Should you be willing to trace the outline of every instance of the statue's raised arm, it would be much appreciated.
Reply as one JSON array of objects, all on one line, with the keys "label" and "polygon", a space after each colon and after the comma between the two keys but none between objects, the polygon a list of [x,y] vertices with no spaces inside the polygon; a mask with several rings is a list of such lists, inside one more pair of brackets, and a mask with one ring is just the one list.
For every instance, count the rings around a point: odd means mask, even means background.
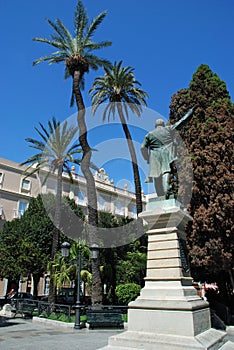
[{"label": "statue's raised arm", "polygon": [[194,107],[192,107],[182,118],[173,125],[171,127],[174,131],[174,129],[179,130],[184,124],[184,123],[189,121],[189,120],[192,116],[194,109]]}]

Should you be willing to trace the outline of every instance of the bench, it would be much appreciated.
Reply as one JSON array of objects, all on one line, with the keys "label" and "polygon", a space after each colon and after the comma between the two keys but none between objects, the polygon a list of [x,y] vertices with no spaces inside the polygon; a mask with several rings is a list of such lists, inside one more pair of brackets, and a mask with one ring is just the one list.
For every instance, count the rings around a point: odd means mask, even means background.
[{"label": "bench", "polygon": [[124,327],[124,321],[123,321],[121,312],[118,310],[109,309],[103,310],[96,310],[92,309],[94,310],[88,310],[86,311],[87,321],[88,324],[90,329],[104,328],[112,328],[123,329]]},{"label": "bench", "polygon": [[32,318],[33,314],[34,311],[37,310],[37,305],[35,304],[23,302],[19,302],[21,303],[17,303],[12,309],[12,311],[15,315],[13,316],[16,317],[16,315],[20,314],[23,318],[28,318],[26,317]]}]

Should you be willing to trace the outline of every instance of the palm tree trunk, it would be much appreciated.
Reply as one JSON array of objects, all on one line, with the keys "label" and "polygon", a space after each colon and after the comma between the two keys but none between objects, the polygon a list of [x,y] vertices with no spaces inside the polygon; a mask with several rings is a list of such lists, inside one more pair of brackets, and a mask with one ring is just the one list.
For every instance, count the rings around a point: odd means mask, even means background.
[{"label": "palm tree trunk", "polygon": [[[57,191],[55,201],[55,205],[54,228],[53,237],[52,248],[51,259],[53,260],[58,250],[60,228],[59,230],[60,224],[61,207],[62,191],[62,175],[63,167],[59,166],[58,170],[57,179]],[[50,271],[50,284],[48,300],[51,303],[55,303],[56,299],[56,286],[53,282],[53,271]]]},{"label": "palm tree trunk", "polygon": [[33,274],[33,296],[36,296],[37,298],[38,294],[38,286],[40,279],[41,275],[39,274]]},{"label": "palm tree trunk", "polygon": [[52,259],[54,259],[56,252],[57,254],[59,241],[60,223],[61,208],[62,192],[62,175],[63,167],[61,166],[60,165],[58,169],[57,180],[57,191],[55,201],[55,211],[54,222],[55,228],[53,234],[52,253]]},{"label": "palm tree trunk", "polygon": [[[92,152],[87,139],[87,129],[85,119],[85,107],[82,95],[79,87],[79,83],[81,78],[81,73],[75,70],[73,78],[73,90],[75,94],[76,102],[78,110],[78,114],[77,118],[79,130],[79,140],[81,147],[83,151],[83,155],[81,164],[81,168],[83,173],[86,180],[87,195],[88,203],[87,210],[88,208],[89,237],[91,245],[96,243],[96,230],[98,223],[97,198],[94,178],[92,173],[90,169],[90,164]],[[92,263],[92,283],[91,298],[92,304],[100,304],[102,301],[102,289],[100,271],[99,250],[97,259],[91,259]]]},{"label": "palm tree trunk", "polygon": [[129,151],[131,156],[133,172],[134,176],[135,191],[136,197],[136,203],[137,215],[142,212],[143,209],[142,204],[142,200],[141,185],[139,172],[136,154],[131,135],[122,110],[121,104],[119,101],[117,104],[118,111],[123,129],[128,143]]}]

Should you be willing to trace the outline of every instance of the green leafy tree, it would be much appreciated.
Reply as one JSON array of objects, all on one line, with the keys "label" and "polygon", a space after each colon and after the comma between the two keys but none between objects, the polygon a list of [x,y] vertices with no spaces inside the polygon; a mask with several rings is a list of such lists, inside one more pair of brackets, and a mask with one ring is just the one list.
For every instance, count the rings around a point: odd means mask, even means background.
[{"label": "green leafy tree", "polygon": [[51,220],[47,214],[46,210],[44,206],[44,196],[47,198],[47,202],[50,202],[51,207],[54,207],[55,200],[55,196],[51,194],[47,194],[45,195],[39,195],[35,198],[31,198],[27,209],[21,217],[19,221],[28,237],[32,240],[36,242],[37,246],[44,250],[45,254],[50,257],[52,248],[52,240],[53,234],[52,236],[54,226]]},{"label": "green leafy tree", "polygon": [[[66,233],[66,236],[71,237],[75,237],[77,234],[77,232],[81,234],[84,232],[85,228],[85,216],[82,208],[76,204],[75,200],[65,196],[66,197],[62,197],[61,210],[61,218],[60,223],[61,231]],[[49,213],[53,210],[53,207],[52,210],[48,209]]]},{"label": "green leafy tree", "polygon": [[130,251],[126,253],[125,258],[124,260],[120,260],[117,264],[117,283],[122,283],[120,282],[128,283],[133,282],[143,286],[145,274],[146,266],[146,253],[145,253],[138,251],[132,252]]},{"label": "green leafy tree", "polygon": [[[116,285],[120,283],[134,282],[143,286],[144,285],[144,281],[146,265],[146,250],[147,242],[145,241],[146,235],[144,237],[126,245],[113,248],[108,248],[101,250],[101,265],[103,266],[102,271],[102,281],[106,286],[106,298],[105,302],[113,304],[117,303],[116,294]],[[113,228],[121,226],[125,226],[125,235],[131,235],[131,231],[134,227],[127,225],[134,220],[128,218],[118,217],[106,212],[99,212],[99,226],[105,228]]]},{"label": "green leafy tree", "polygon": [[[224,296],[224,286],[233,281],[232,271],[234,251],[233,228],[233,210],[234,206],[233,189],[233,170],[234,150],[233,127],[234,107],[224,82],[206,65],[200,65],[194,74],[188,88],[180,90],[172,96],[170,120],[173,123],[191,107],[195,106],[194,115],[190,122],[181,130],[181,135],[190,153],[193,165],[194,181],[191,203],[188,208],[194,219],[187,229],[188,243],[190,250],[191,261],[194,277],[204,281],[204,279],[218,282]],[[183,190],[186,194],[186,185]]]},{"label": "green leafy tree", "polygon": [[129,151],[131,156],[135,187],[136,199],[137,215],[142,211],[142,202],[141,183],[136,154],[130,131],[127,123],[128,115],[128,110],[130,110],[139,117],[142,111],[142,105],[146,106],[146,100],[147,94],[140,88],[141,84],[135,79],[133,68],[129,66],[125,67],[122,66],[122,60],[118,63],[115,62],[111,68],[105,68],[105,75],[101,77],[96,78],[90,91],[92,95],[92,100],[93,112],[95,113],[99,106],[104,102],[108,102],[103,114],[103,122],[107,119],[110,120],[111,113],[115,118],[115,114],[118,113],[122,126],[128,145]]},{"label": "green leafy tree", "polygon": [[1,276],[9,279],[18,281],[21,275],[26,276],[32,273],[34,281],[34,289],[33,294],[37,296],[37,287],[40,278],[46,270],[47,264],[51,254],[53,230],[54,225],[53,224],[47,215],[40,195],[37,197],[30,200],[29,207],[20,219],[16,219],[10,222],[6,222],[0,234],[0,266]]},{"label": "green leafy tree", "polygon": [[[95,228],[98,224],[97,203],[97,199],[95,187],[95,182],[90,167],[92,151],[87,138],[87,128],[85,118],[85,106],[81,90],[84,85],[84,75],[89,72],[90,68],[96,70],[100,67],[109,65],[108,61],[95,55],[95,51],[111,45],[109,41],[94,42],[92,39],[96,31],[106,16],[106,10],[101,13],[89,24],[89,19],[85,8],[80,0],[79,0],[76,8],[74,24],[74,34],[73,36],[60,19],[58,19],[54,22],[47,20],[54,31],[50,39],[42,38],[34,38],[34,40],[40,42],[48,44],[56,50],[47,56],[42,57],[35,61],[34,64],[46,61],[50,64],[58,63],[62,62],[65,63],[65,77],[72,77],[72,103],[75,99],[78,110],[77,118],[79,129],[79,141],[83,151],[83,156],[81,166],[82,171],[86,179],[87,183],[88,213],[88,219],[90,230],[91,242],[95,244]],[[92,285],[92,304],[101,303],[101,283],[99,267],[99,259],[92,259],[92,272],[93,276]]]},{"label": "green leafy tree", "polygon": [[[55,196],[52,194],[46,194],[42,196],[40,195],[36,198],[31,198],[27,209],[20,219],[16,219],[10,222],[6,222],[0,234],[0,277],[18,281],[21,276],[33,275],[34,287],[33,295],[37,295],[37,291],[39,280],[47,270],[48,264],[51,264],[51,255],[54,225],[48,215],[49,207],[53,213],[55,205]],[[65,206],[68,207],[83,220],[84,215],[80,207],[73,202],[75,201],[63,196],[61,207],[63,212]],[[60,275],[60,280],[64,281],[63,273],[66,272],[64,268]],[[65,240],[65,236],[61,234],[59,245]],[[74,273],[74,268],[70,265],[66,267],[70,269],[70,273]],[[69,216],[65,217],[69,226]],[[50,276],[54,281],[53,272]],[[60,281],[56,281],[56,284],[60,285]],[[46,201],[46,210],[44,205]],[[57,254],[54,256],[57,258]],[[87,251],[86,256],[87,259]]]},{"label": "green leafy tree", "polygon": [[[101,274],[102,280],[102,284],[106,285],[107,300],[105,300],[105,303],[115,304],[116,302],[115,287],[116,289],[116,272],[117,252],[117,248],[106,248],[102,249],[100,255],[101,255],[100,259],[102,268]],[[100,211],[99,214],[99,227],[106,228],[112,228],[120,226],[120,219],[108,212]]]},{"label": "green leafy tree", "polygon": [[146,254],[147,250],[147,244],[145,241],[145,245],[142,245],[142,240],[136,240],[125,247],[125,250],[119,253],[119,257],[117,261],[116,270],[116,280],[117,284],[124,283],[129,283],[133,282],[139,285],[144,286],[144,279],[146,271],[146,264],[147,258]]},{"label": "green leafy tree", "polygon": [[141,287],[142,286],[135,284],[137,283],[126,283],[124,284],[119,284],[116,288],[116,293],[119,303],[126,305],[130,302],[135,300],[140,293]]},{"label": "green leafy tree", "polygon": [[22,234],[22,228],[20,225],[20,219],[16,219],[11,222],[5,222],[2,230],[0,233],[0,264],[1,278],[8,278],[12,280],[19,280],[20,276],[28,273],[28,268],[30,264],[31,260],[28,254],[29,250],[31,246],[29,239]]},{"label": "green leafy tree", "polygon": [[[135,282],[143,286],[146,264],[146,241],[144,242],[144,246],[142,246],[140,240],[137,240],[127,245],[114,248],[106,248],[100,250],[100,259],[101,263],[100,269],[102,280],[102,285],[106,284],[106,291],[107,293],[105,303],[117,304],[116,291],[116,285],[124,280],[124,282]],[[84,283],[85,287],[89,288],[92,277],[89,260],[90,260],[90,249],[81,242],[75,243],[71,241],[72,247],[71,245],[69,257],[65,259],[61,257],[61,253],[58,252],[54,261],[50,263],[49,269],[53,270],[54,284],[60,288],[66,282],[70,283],[72,281],[76,280],[77,284],[77,266],[78,248],[81,243],[82,247],[82,262],[81,279]],[[99,227],[108,228],[118,227],[128,224],[133,219],[117,217],[107,212],[99,212]]]},{"label": "green leafy tree", "polygon": [[[37,290],[38,284],[40,279],[46,271],[47,263],[51,256],[53,238],[54,226],[52,222],[48,216],[44,207],[43,201],[41,195],[36,198],[30,199],[29,206],[20,220],[20,226],[24,233],[30,241],[32,246],[30,252],[27,252],[28,256],[30,256],[30,265],[27,270],[33,275],[34,284],[34,288],[33,295],[37,295]],[[48,200],[51,204],[51,206],[54,206],[55,200],[53,195],[47,195]]]}]

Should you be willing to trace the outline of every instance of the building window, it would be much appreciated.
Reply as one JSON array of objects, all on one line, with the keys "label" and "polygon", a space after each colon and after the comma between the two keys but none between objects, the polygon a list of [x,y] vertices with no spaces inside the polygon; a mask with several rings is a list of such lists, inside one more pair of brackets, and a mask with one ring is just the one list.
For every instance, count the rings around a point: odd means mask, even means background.
[{"label": "building window", "polygon": [[21,191],[24,192],[29,192],[31,188],[31,181],[27,179],[22,179],[21,186]]},{"label": "building window", "polygon": [[116,203],[116,212],[115,210],[116,214],[123,215],[124,213],[124,209],[122,204],[120,201]]},{"label": "building window", "polygon": [[71,187],[69,183],[63,183],[63,192],[66,196],[67,195],[70,193],[70,189]]},{"label": "building window", "polygon": [[131,204],[131,206],[130,204],[128,209],[129,211],[130,217],[136,218],[137,216],[137,210],[135,205]]},{"label": "building window", "polygon": [[0,186],[2,186],[4,177],[4,173],[2,172],[0,172]]},{"label": "building window", "polygon": [[19,201],[18,206],[17,217],[19,218],[23,215],[26,210],[28,206],[28,202]]},{"label": "building window", "polygon": [[84,192],[79,190],[77,194],[78,199],[78,203],[81,204],[85,204],[85,193]]},{"label": "building window", "polygon": [[56,181],[54,179],[50,178],[48,178],[46,182],[47,189],[50,193],[52,192],[53,194],[56,193],[57,185]]},{"label": "building window", "polygon": [[99,210],[104,210],[105,208],[105,202],[106,202],[104,197],[100,195],[99,194],[98,200],[99,206]]},{"label": "building window", "polygon": [[44,295],[49,295],[49,291],[50,277],[49,275],[46,275],[44,279]]}]

